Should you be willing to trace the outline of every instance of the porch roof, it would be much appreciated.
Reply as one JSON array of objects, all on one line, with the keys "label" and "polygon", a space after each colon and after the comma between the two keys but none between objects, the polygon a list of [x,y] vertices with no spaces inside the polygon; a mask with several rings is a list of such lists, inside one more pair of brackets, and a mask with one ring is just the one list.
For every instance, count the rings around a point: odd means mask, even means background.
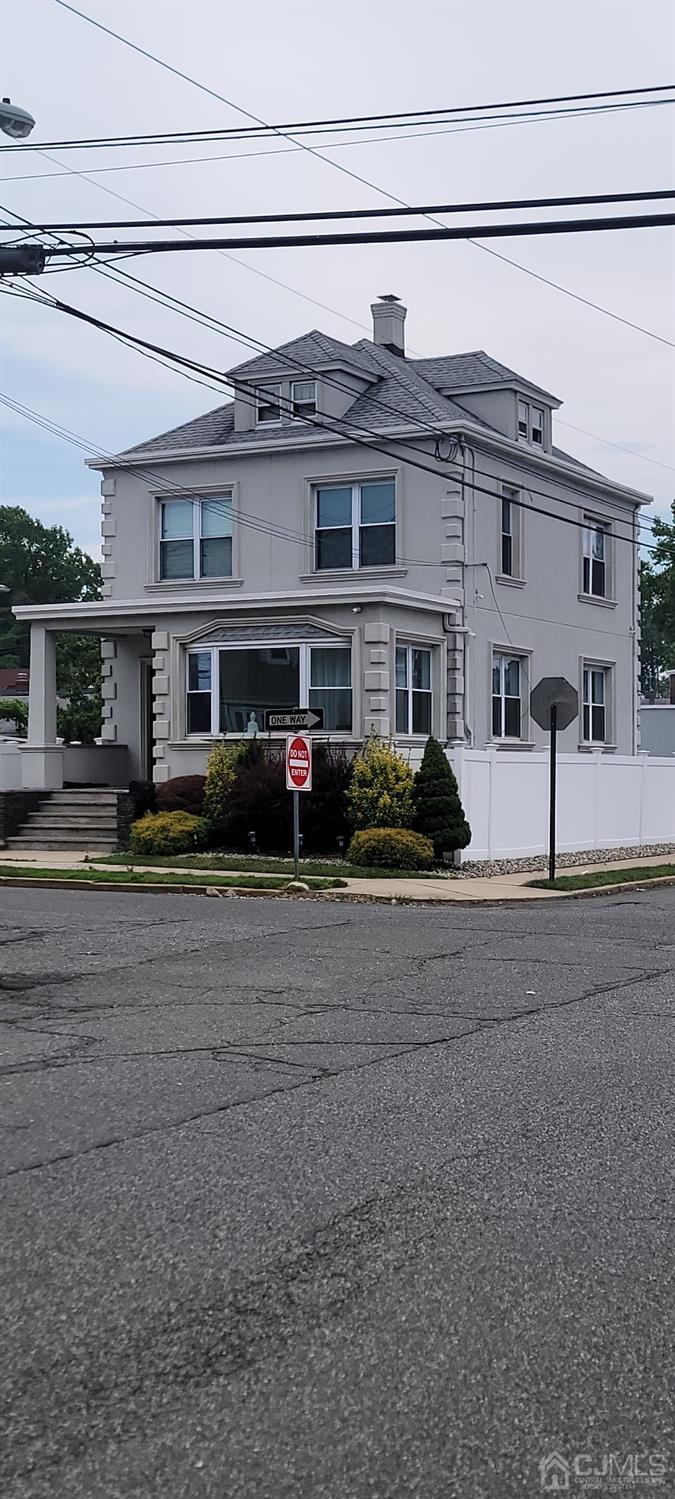
[{"label": "porch roof", "polygon": [[438,613],[461,610],[461,602],[453,598],[392,587],[362,585],[355,581],[353,585],[336,588],[307,589],[284,593],[252,593],[225,598],[221,592],[200,592],[193,595],[157,594],[150,598],[117,601],[113,599],[67,603],[16,606],[13,611],[17,619],[43,624],[54,629],[80,629],[105,635],[119,629],[127,633],[135,627],[141,630],[150,627],[155,617],[170,614],[190,614],[216,609],[224,615],[239,615],[253,608],[293,609],[298,607],[347,604],[387,604]]}]

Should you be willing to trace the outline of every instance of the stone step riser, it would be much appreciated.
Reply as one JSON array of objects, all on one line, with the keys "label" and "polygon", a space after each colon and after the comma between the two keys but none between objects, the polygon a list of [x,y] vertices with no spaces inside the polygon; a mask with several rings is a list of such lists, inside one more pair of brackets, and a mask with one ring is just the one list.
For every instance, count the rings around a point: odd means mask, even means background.
[{"label": "stone step riser", "polygon": [[[105,841],[100,838],[94,838],[83,844],[82,840],[75,844],[66,844],[63,840],[55,839],[41,839],[34,843],[21,838],[13,838],[8,840],[8,849],[19,852],[52,851],[69,852],[112,853],[117,851],[117,844],[112,841]],[[17,873],[21,874],[21,866],[17,866]],[[2,850],[0,850],[0,863],[2,863]]]}]

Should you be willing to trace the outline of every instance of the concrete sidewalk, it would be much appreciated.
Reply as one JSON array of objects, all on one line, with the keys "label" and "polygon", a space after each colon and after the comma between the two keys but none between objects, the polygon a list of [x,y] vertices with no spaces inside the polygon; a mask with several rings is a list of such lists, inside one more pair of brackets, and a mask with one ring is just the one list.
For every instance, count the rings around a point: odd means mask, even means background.
[{"label": "concrete sidewalk", "polygon": [[[344,897],[353,896],[395,900],[467,903],[489,901],[553,900],[563,898],[567,892],[531,888],[529,881],[543,876],[531,871],[487,877],[408,879],[395,877],[378,879],[345,878],[345,889],[329,893]],[[16,867],[18,875],[22,868],[60,869],[110,868],[125,869],[123,864],[112,866],[103,863],[95,850],[78,852],[54,851],[13,852],[0,850],[0,865]],[[565,868],[559,872],[564,875],[671,864],[675,878],[675,853],[656,857],[638,857],[601,864],[584,864]],[[178,880],[182,874],[213,874],[215,884],[218,875],[243,876],[247,871],[193,867],[182,869],[171,864],[148,866],[136,864],[128,866],[138,872],[175,874]]]}]

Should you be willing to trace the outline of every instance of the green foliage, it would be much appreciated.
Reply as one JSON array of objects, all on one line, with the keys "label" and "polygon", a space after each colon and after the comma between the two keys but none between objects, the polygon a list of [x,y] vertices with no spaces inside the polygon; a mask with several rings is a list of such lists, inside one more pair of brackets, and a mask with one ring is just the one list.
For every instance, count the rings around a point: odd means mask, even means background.
[{"label": "green foliage", "polygon": [[[28,604],[45,604],[99,599],[101,594],[100,566],[74,544],[70,533],[61,526],[46,527],[19,506],[0,506],[0,578],[10,589],[10,596],[0,595],[0,665],[29,667],[29,624],[16,620],[12,613],[12,606]],[[101,679],[100,642],[97,637],[74,635],[63,632],[57,639],[57,690],[64,703],[59,713],[58,732],[64,739],[90,742],[101,732]]]},{"label": "green foliage", "polygon": [[28,718],[28,708],[26,703],[19,699],[0,699],[0,720],[13,722],[18,734],[24,734],[27,728]]},{"label": "green foliage", "polygon": [[401,828],[411,825],[413,774],[409,766],[393,748],[373,735],[367,742],[362,753],[354,761],[352,777],[347,793],[348,814],[352,829],[383,827],[388,828]]},{"label": "green foliage", "polygon": [[155,793],[155,802],[157,810],[161,812],[185,811],[197,816],[203,816],[205,789],[205,776],[195,775],[174,777],[163,783],[157,785]]},{"label": "green foliage", "polygon": [[641,660],[642,690],[648,699],[653,700],[662,695],[665,689],[667,671],[675,666],[675,500],[671,507],[671,522],[665,522],[656,515],[651,523],[655,548],[649,560],[642,563],[641,576]]},{"label": "green foliage", "polygon": [[189,852],[206,846],[209,835],[209,827],[206,820],[183,811],[149,814],[132,824],[130,838],[130,850],[136,854],[177,854]]},{"label": "green foliage", "polygon": [[421,765],[415,777],[413,789],[413,827],[432,841],[436,858],[440,860],[445,855],[466,847],[471,839],[471,829],[465,817],[454,772],[439,742],[431,735],[427,741]]},{"label": "green foliage", "polygon": [[227,819],[229,799],[236,779],[237,769],[245,754],[246,746],[239,743],[216,740],[208,756],[203,805],[203,814],[210,826],[214,838],[219,838],[223,836]]},{"label": "green foliage", "polygon": [[432,868],[434,863],[434,846],[430,839],[410,830],[397,827],[390,828],[375,827],[355,833],[349,846],[347,857],[349,864],[356,866],[371,866],[395,869],[426,870]]}]

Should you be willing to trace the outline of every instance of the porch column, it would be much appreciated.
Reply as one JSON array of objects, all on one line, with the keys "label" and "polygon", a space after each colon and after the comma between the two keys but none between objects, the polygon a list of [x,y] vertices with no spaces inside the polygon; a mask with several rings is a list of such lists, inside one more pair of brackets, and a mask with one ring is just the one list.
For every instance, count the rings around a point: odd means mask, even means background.
[{"label": "porch column", "polygon": [[57,713],[55,636],[45,625],[32,623],[30,635],[30,667],[28,741],[22,745],[22,786],[39,789],[55,789],[63,785],[63,748],[56,743]]}]

